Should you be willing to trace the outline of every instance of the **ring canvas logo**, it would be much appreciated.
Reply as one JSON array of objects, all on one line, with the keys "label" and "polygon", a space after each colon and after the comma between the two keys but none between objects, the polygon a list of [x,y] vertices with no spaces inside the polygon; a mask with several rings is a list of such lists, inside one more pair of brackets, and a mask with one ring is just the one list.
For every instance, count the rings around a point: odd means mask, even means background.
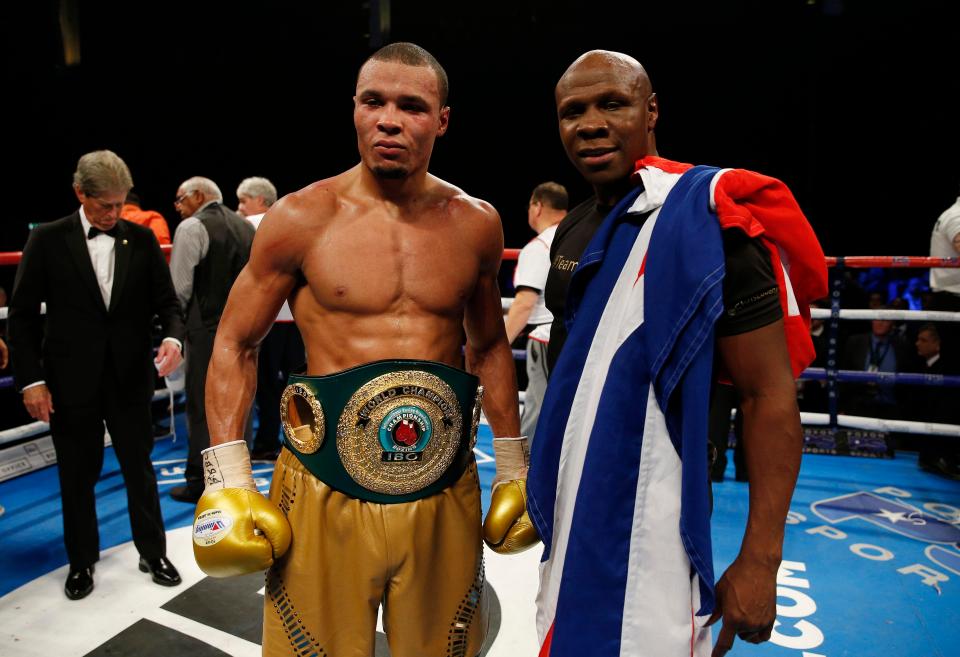
[{"label": "ring canvas logo", "polygon": [[196,518],[193,528],[193,542],[200,547],[207,547],[217,543],[228,535],[233,525],[233,518],[219,509],[211,509],[202,513]]},{"label": "ring canvas logo", "polygon": [[[914,497],[911,492],[891,486],[885,486],[869,491],[859,491],[817,501],[810,505],[810,509],[817,518],[828,523],[806,528],[805,533],[840,543],[848,541],[849,534],[837,526],[855,530],[864,523],[884,531],[873,536],[890,538],[881,545],[863,542],[851,542],[848,548],[855,556],[874,562],[891,562],[899,575],[915,577],[917,581],[942,593],[940,585],[950,581],[951,577],[960,576],[960,508],[939,502],[929,502],[919,505],[906,502]],[[894,553],[894,549],[901,550],[905,544],[895,539],[906,538],[926,545],[922,552],[929,562],[908,562],[918,557],[908,557],[906,563]],[[790,511],[787,524],[798,525],[809,520],[802,514]]]}]

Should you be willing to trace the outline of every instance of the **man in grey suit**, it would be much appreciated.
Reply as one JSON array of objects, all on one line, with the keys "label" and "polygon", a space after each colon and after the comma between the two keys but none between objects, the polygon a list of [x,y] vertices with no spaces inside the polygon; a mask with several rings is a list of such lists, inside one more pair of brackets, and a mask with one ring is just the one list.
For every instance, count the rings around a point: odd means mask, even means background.
[{"label": "man in grey suit", "polygon": [[[210,440],[205,411],[205,386],[207,369],[219,320],[234,281],[247,262],[255,231],[254,227],[242,217],[223,205],[221,190],[212,180],[202,177],[192,177],[182,183],[177,192],[175,207],[183,219],[175,231],[170,267],[177,296],[186,314],[186,382],[188,433],[188,456],[186,470],[186,484],[172,489],[170,496],[179,501],[196,503],[203,491],[201,451],[209,446]],[[248,423],[247,434],[252,433]]]}]

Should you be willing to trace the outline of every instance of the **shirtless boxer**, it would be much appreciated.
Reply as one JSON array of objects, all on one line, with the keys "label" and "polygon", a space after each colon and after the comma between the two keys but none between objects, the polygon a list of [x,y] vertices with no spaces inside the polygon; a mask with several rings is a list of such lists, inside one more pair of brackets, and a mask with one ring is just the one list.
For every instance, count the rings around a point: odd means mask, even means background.
[{"label": "shirtless boxer", "polygon": [[[500,218],[492,206],[427,173],[434,141],[448,130],[447,78],[437,61],[420,47],[401,43],[382,48],[361,67],[357,82],[354,115],[361,164],[283,198],[267,212],[256,236],[250,261],[234,285],[217,334],[207,381],[207,410],[213,447],[204,454],[207,483],[194,527],[195,556],[209,575],[238,574],[272,566],[267,576],[263,646],[264,655],[319,655],[368,657],[373,654],[377,610],[382,602],[385,629],[393,656],[478,655],[487,629],[480,519],[480,493],[472,449],[479,412],[478,380],[484,386],[483,407],[494,433],[498,483],[522,492],[526,468],[525,441],[519,437],[517,392],[512,355],[504,331],[497,279],[503,244]],[[306,375],[293,375],[281,403],[287,440],[275,469],[269,503],[255,491],[245,445],[238,440],[255,390],[257,347],[287,298],[307,349]],[[524,525],[509,530],[536,540]]]}]

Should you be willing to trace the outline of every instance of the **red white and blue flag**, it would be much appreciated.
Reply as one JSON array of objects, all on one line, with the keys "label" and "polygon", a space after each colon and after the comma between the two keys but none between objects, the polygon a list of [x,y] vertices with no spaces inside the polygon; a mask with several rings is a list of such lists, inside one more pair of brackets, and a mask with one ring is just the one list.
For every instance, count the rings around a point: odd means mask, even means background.
[{"label": "red white and blue flag", "polygon": [[545,545],[540,571],[537,620],[542,657],[678,656],[710,654],[710,632],[704,625],[714,608],[707,446],[707,415],[713,372],[714,325],[723,308],[722,285],[725,264],[720,227],[736,227],[764,240],[779,278],[787,335],[795,374],[810,362],[813,352],[808,330],[808,303],[827,294],[823,252],[793,197],[781,182],[751,172],[684,165],[654,157],[638,161],[637,187],[612,210],[585,251],[571,281],[566,318],[569,336],[550,379],[531,457],[528,511]]}]

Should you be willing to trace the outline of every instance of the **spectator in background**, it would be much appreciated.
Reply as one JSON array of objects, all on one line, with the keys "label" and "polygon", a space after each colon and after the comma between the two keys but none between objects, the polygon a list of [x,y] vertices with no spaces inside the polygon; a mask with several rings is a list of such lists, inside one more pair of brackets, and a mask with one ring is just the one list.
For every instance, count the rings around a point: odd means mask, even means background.
[{"label": "spectator in background", "polygon": [[121,218],[133,223],[144,226],[152,230],[158,241],[162,245],[169,245],[171,242],[169,229],[166,221],[162,214],[153,210],[141,210],[139,196],[131,190],[127,195],[125,203],[120,214]]},{"label": "spectator in background", "polygon": [[[885,269],[878,267],[872,267],[870,268],[862,269],[856,274],[855,279],[864,295],[880,292],[882,291],[882,296],[886,296],[887,278],[887,273]],[[853,272],[846,271],[845,274],[849,274],[853,277]]]},{"label": "spectator in background", "polygon": [[[202,473],[201,451],[210,446],[205,407],[205,388],[207,367],[212,353],[214,338],[227,297],[234,281],[248,260],[255,230],[249,222],[222,204],[222,192],[212,180],[202,177],[193,177],[183,182],[178,189],[174,204],[183,219],[175,231],[170,267],[177,296],[186,313],[187,338],[186,342],[187,356],[185,389],[187,398],[188,438],[188,456],[185,475],[187,484],[170,489],[171,498],[196,504],[205,488]],[[249,441],[252,430],[249,420],[245,437]]]},{"label": "spectator in background", "polygon": [[562,185],[554,182],[546,182],[537,186],[533,191],[527,207],[528,224],[538,234],[520,252],[514,275],[515,296],[505,320],[508,341],[512,343],[521,335],[526,335],[526,362],[527,384],[521,421],[521,435],[525,435],[532,442],[547,382],[548,370],[546,357],[553,317],[544,302],[544,291],[550,267],[550,248],[559,223],[567,213],[568,193]]},{"label": "spectator in background", "polygon": [[[960,257],[960,196],[957,201],[941,214],[933,228],[930,241],[930,256],[956,258]],[[960,312],[960,268],[931,268],[929,277],[930,287],[934,291],[930,310]],[[937,327],[944,344],[943,357],[952,364],[960,363],[960,322],[942,322]]]},{"label": "spectator in background", "polygon": [[[893,320],[893,325],[892,334],[901,339],[908,344],[912,342],[915,334],[907,321],[901,320]],[[909,302],[904,298],[899,296],[891,299],[886,308],[892,310],[905,311],[909,310]],[[906,371],[902,367],[900,371]]]},{"label": "spectator in background", "polygon": [[[294,321],[289,303],[285,300],[271,329],[260,345],[257,375],[256,401],[259,423],[251,451],[251,458],[255,460],[276,460],[280,450],[279,434],[280,428],[280,399],[291,371],[305,363],[305,349],[301,334]],[[243,180],[237,188],[238,211],[257,229],[267,210],[277,201],[277,189],[268,179],[261,177],[251,177]]]},{"label": "spectator in background", "polygon": [[923,309],[923,293],[928,290],[926,281],[920,277],[911,277],[907,282],[902,296],[910,310],[919,310]]},{"label": "spectator in background", "polygon": [[259,227],[260,222],[267,211],[276,201],[278,197],[276,188],[271,181],[263,177],[250,177],[243,180],[238,187],[236,192],[238,199],[238,213],[252,223],[255,229]]},{"label": "spectator in background", "polygon": [[[946,387],[915,386],[913,419],[926,422],[954,424],[960,423],[960,413],[955,398],[957,389]],[[918,463],[921,469],[954,479],[960,480],[960,446],[953,437],[928,435],[921,437]],[[919,329],[915,345],[920,361],[920,373],[932,375],[952,374],[941,357],[941,337],[935,324],[925,324]]]},{"label": "spectator in background", "polygon": [[[841,369],[874,372],[888,372],[907,371],[913,359],[907,344],[894,332],[894,322],[890,320],[872,320],[871,325],[871,332],[851,336],[846,342],[841,359]],[[872,416],[890,419],[899,416],[899,408],[894,385],[890,383],[846,384],[840,399],[848,413],[854,415]]]}]

